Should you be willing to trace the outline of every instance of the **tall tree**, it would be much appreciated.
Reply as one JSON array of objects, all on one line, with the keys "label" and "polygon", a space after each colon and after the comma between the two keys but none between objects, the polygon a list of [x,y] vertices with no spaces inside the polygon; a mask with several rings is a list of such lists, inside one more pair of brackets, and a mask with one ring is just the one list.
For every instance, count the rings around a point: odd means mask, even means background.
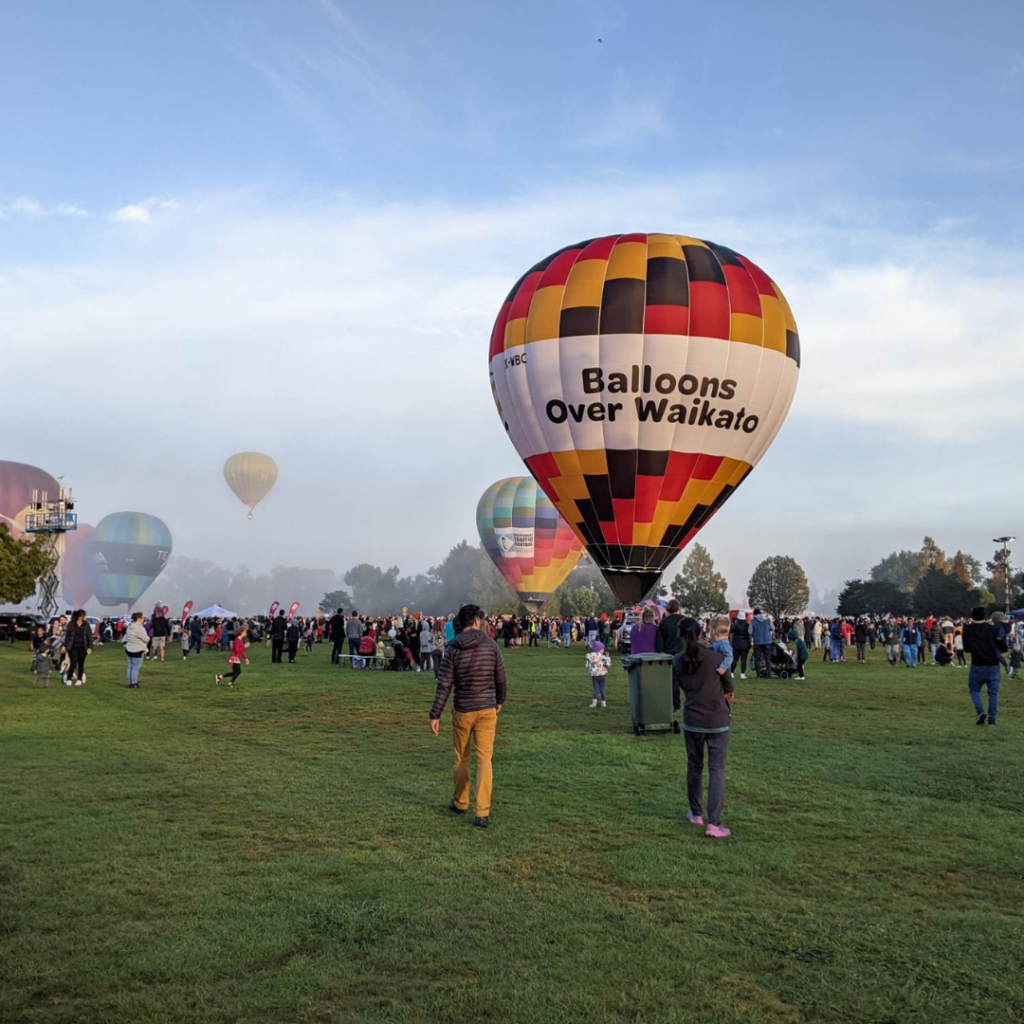
[{"label": "tall tree", "polygon": [[903,614],[911,610],[913,597],[889,581],[881,581],[854,579],[846,582],[837,602],[837,613],[842,616],[858,616],[868,614]]},{"label": "tall tree", "polygon": [[352,606],[351,597],[347,591],[338,589],[325,593],[320,603],[320,606],[326,615],[330,616],[339,609],[351,610]]},{"label": "tall tree", "polygon": [[[471,582],[468,599],[482,608],[488,615],[507,614],[521,614],[523,606],[515,593],[489,557],[483,557]],[[442,609],[442,614],[455,609]]]},{"label": "tall tree", "polygon": [[952,573],[934,567],[927,570],[920,578],[915,588],[914,597],[914,610],[920,615],[934,614],[961,617],[969,615],[971,610],[979,601],[978,591],[969,585],[962,582]]},{"label": "tall tree", "polygon": [[908,593],[912,591],[919,575],[920,553],[907,550],[893,551],[870,569],[870,576],[873,581],[883,581],[890,582]]},{"label": "tall tree", "polygon": [[766,610],[777,620],[789,615],[800,613],[806,609],[809,597],[809,590],[805,572],[793,558],[788,556],[772,556],[763,560],[755,569],[748,584],[748,602],[753,606],[759,606]]},{"label": "tall tree", "polygon": [[918,557],[918,580],[931,569],[936,569],[943,572],[949,572],[946,554],[930,536],[925,536]]},{"label": "tall tree", "polygon": [[671,593],[687,611],[696,616],[715,611],[725,611],[728,607],[726,596],[727,581],[723,575],[715,571],[714,562],[707,549],[699,543],[694,543],[679,572],[670,584]]},{"label": "tall tree", "polygon": [[600,596],[596,589],[584,585],[577,587],[566,585],[561,591],[561,610],[563,614],[576,615],[586,617],[596,613],[600,603]]},{"label": "tall tree", "polygon": [[56,556],[49,554],[44,545],[25,539],[14,540],[6,524],[0,524],[0,604],[19,604],[35,592],[38,580],[56,566]]}]

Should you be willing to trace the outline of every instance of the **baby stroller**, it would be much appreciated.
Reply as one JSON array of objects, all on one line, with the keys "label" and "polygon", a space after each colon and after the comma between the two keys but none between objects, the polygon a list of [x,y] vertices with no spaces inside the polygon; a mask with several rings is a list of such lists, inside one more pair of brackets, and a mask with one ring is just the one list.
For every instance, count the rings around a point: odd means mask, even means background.
[{"label": "baby stroller", "polygon": [[781,641],[776,641],[772,647],[770,663],[770,673],[781,679],[787,679],[797,674],[798,666],[796,658]]}]

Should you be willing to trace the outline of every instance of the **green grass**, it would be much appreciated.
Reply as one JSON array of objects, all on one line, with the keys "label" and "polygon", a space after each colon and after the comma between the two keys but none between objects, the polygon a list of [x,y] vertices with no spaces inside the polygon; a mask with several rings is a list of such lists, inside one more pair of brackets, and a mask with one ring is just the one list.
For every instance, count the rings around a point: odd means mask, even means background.
[{"label": "green grass", "polygon": [[510,691],[496,746],[493,826],[485,833],[450,815],[450,729],[435,741],[426,728],[433,678],[332,669],[324,646],[292,665],[273,666],[260,646],[234,692],[212,686],[220,654],[143,666],[142,690],[125,691],[121,648],[109,645],[92,655],[85,688],[32,690],[24,646],[0,648],[0,1021],[39,1024],[258,1022],[588,1022],[829,1022],[1008,1022],[1024,1018],[1024,683],[1004,680],[1001,724],[986,730],[973,725],[964,670],[891,670],[878,657],[868,666],[810,664],[809,682],[739,682],[724,815],[733,839],[709,841],[684,821],[683,744],[675,735],[633,738],[621,668],[613,668],[608,711],[590,711],[581,651],[509,651]]}]

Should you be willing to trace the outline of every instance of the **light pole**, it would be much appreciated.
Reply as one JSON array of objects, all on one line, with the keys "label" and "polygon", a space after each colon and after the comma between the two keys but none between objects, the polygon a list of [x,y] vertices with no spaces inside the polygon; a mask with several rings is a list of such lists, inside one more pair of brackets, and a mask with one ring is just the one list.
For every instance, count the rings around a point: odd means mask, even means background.
[{"label": "light pole", "polygon": [[994,538],[993,541],[1002,545],[1003,553],[1004,584],[1005,596],[1005,602],[1004,611],[1008,616],[1010,609],[1010,573],[1008,557],[1008,544],[1016,540],[1014,536],[1002,536],[1004,537]]}]

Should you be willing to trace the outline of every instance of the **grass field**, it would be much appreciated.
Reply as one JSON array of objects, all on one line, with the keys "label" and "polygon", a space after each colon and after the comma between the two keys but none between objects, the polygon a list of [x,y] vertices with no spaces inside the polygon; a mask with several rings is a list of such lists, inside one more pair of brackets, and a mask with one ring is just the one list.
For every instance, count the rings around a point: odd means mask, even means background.
[{"label": "grass field", "polygon": [[590,711],[581,651],[509,651],[510,698],[499,722],[492,827],[485,832],[450,814],[450,729],[435,741],[426,728],[433,677],[335,670],[324,646],[292,665],[273,666],[261,646],[233,692],[213,687],[221,654],[143,666],[140,691],[122,689],[124,653],[109,644],[90,657],[86,687],[32,690],[24,645],[0,648],[0,1021],[64,1024],[104,1022],[544,1022],[773,1022],[1009,1022],[1024,1019],[1024,683],[1003,679],[1003,710],[997,728],[975,727],[962,669],[891,670],[878,655],[869,666],[809,664],[809,682],[738,682],[724,819],[734,838],[713,842],[685,822],[681,737],[632,735],[622,669],[614,667],[607,711]]}]

